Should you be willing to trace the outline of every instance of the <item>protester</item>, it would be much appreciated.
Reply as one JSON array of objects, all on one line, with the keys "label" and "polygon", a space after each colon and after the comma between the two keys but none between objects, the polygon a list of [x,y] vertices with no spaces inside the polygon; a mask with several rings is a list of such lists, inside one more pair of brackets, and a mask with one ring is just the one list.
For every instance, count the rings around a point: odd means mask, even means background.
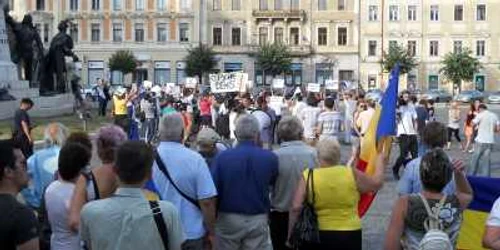
[{"label": "protester", "polygon": [[454,135],[458,143],[461,143],[461,148],[463,151],[464,147],[464,146],[462,142],[459,133],[460,135],[460,126],[461,114],[460,109],[458,105],[458,102],[454,101],[453,101],[450,108],[448,112],[448,138],[447,149],[450,150],[452,136]]},{"label": "protester", "polygon": [[[183,232],[178,213],[171,203],[164,201],[148,202],[141,188],[151,177],[154,154],[153,149],[142,141],[129,141],[120,146],[116,153],[116,164],[112,167],[117,174],[120,184],[113,196],[86,204],[82,210],[80,231],[82,240],[90,249],[109,250],[119,249],[123,250],[152,249],[161,249],[180,250],[184,239]],[[163,233],[161,224],[165,226]]]},{"label": "protester", "polygon": [[[495,133],[500,132],[500,122],[497,115],[489,110],[485,104],[480,104],[478,108],[479,108],[479,112],[472,122],[474,124],[477,126],[477,136],[475,140],[478,146],[473,156],[470,169],[469,174],[474,175],[479,175],[489,177],[491,176],[491,152],[495,143]],[[486,164],[481,164],[482,158],[484,157]]]},{"label": "protester", "polygon": [[100,116],[106,116],[107,105],[109,100],[110,100],[109,88],[107,84],[101,79],[98,79],[96,88],[95,89],[97,93],[97,98],[99,106],[98,112]]},{"label": "protester", "polygon": [[268,214],[270,210],[269,189],[274,183],[278,173],[278,158],[271,152],[258,147],[259,135],[259,124],[257,119],[250,115],[245,115],[238,118],[235,133],[238,143],[235,148],[224,151],[215,159],[212,169],[212,173],[218,192],[218,216],[216,226],[216,232],[215,249],[222,250],[245,249],[272,249],[268,223]]},{"label": "protester", "polygon": [[208,93],[204,93],[206,94],[203,94],[198,106],[199,106],[200,110],[201,120],[201,125],[205,127],[211,127],[212,125],[212,101],[210,96]]},{"label": "protester", "polygon": [[286,116],[281,119],[278,125],[277,133],[280,144],[280,148],[273,152],[278,156],[279,166],[278,176],[274,187],[271,191],[271,203],[270,224],[271,236],[274,250],[286,250],[285,244],[287,240],[289,212],[292,204],[293,195],[302,176],[302,172],[306,169],[314,168],[317,164],[317,151],[302,141],[303,131],[303,127],[301,121],[297,118],[293,116]]},{"label": "protester", "polygon": [[113,105],[112,114],[114,118],[114,124],[122,128],[123,130],[124,131],[128,133],[130,125],[130,121],[128,117],[127,108],[127,104],[134,96],[127,93],[126,89],[122,87],[120,87],[114,92],[113,101]]},{"label": "protester", "polygon": [[307,105],[308,104],[304,103],[302,94],[298,93],[294,96],[295,102],[292,111],[292,115],[298,117],[299,117],[303,110],[303,109],[307,107]]},{"label": "protester", "polygon": [[[402,176],[398,183],[398,191],[399,195],[408,195],[418,193],[422,191],[422,185],[420,173],[420,169],[422,158],[421,156],[415,159],[414,159],[407,164],[405,168]],[[447,142],[447,137],[446,128],[443,123],[435,122],[430,122],[423,128],[422,135],[422,142],[426,150],[424,154],[428,151],[438,148],[444,148]],[[443,193],[449,195],[454,194],[456,189],[455,186],[455,182],[451,181],[443,189]]]},{"label": "protester", "polygon": [[19,109],[15,111],[13,122],[13,133],[12,138],[14,139],[15,143],[19,145],[21,150],[26,158],[29,158],[33,153],[33,145],[34,141],[31,132],[33,125],[31,122],[28,112],[34,105],[33,101],[28,98],[22,98]]},{"label": "protester", "polygon": [[73,232],[70,228],[68,223],[69,211],[69,205],[77,181],[81,171],[88,166],[91,158],[91,152],[87,146],[77,143],[66,143],[60,151],[58,162],[58,174],[59,178],[48,186],[44,195],[45,201],[45,205],[52,234],[50,242],[51,249],[55,249],[80,250],[80,239],[77,233]]},{"label": "protester", "polygon": [[361,103],[362,103],[360,108],[364,110],[359,113],[356,123],[359,128],[360,138],[360,142],[362,145],[362,139],[368,130],[371,121],[375,112],[376,103],[372,101],[370,101],[366,103],[360,102]]},{"label": "protester", "polygon": [[153,169],[153,181],[162,199],[172,202],[177,209],[181,219],[186,239],[183,249],[196,250],[203,249],[204,240],[213,238],[214,233],[215,213],[215,201],[217,194],[210,172],[204,159],[197,153],[184,146],[182,142],[184,132],[182,119],[180,114],[172,114],[163,116],[160,126],[160,143],[157,150],[158,157],[156,158],[155,165]]},{"label": "protester", "polygon": [[355,166],[360,150],[361,144],[361,126],[362,122],[358,122],[360,115],[363,111],[367,110],[367,104],[363,102],[358,102],[357,105],[356,110],[353,115],[353,123],[350,131],[351,135],[352,146],[351,149],[351,156],[346,165],[349,166]]},{"label": "protester", "polygon": [[[423,190],[418,194],[400,197],[396,202],[392,212],[392,217],[386,235],[385,245],[384,249],[389,250],[400,250],[403,244],[407,249],[417,249],[424,236],[428,231],[425,225],[430,223],[435,224],[438,222],[440,229],[447,234],[454,249],[457,242],[459,232],[462,221],[463,210],[467,208],[473,197],[473,192],[465,175],[463,163],[457,162],[451,163],[445,152],[439,148],[428,151],[422,158],[420,169],[420,175],[423,187]],[[456,186],[456,194],[450,195],[443,194],[443,189],[453,178]],[[432,219],[435,215],[437,218]]]},{"label": "protester", "polygon": [[417,131],[418,127],[417,122],[417,114],[413,105],[409,104],[409,94],[406,92],[404,92],[398,102],[399,108],[398,106],[396,117],[397,115],[397,132],[399,144],[400,154],[392,168],[393,172],[393,175],[396,180],[399,180],[399,175],[400,167],[403,166],[404,167],[409,160],[413,159],[418,157],[418,144]]},{"label": "protester", "polygon": [[113,168],[115,158],[116,148],[122,144],[127,140],[127,136],[123,130],[119,127],[114,125],[109,125],[98,130],[96,137],[97,153],[103,165],[96,167],[80,176],[76,184],[70,206],[70,210],[69,223],[72,230],[77,231],[79,226],[81,210],[84,204],[90,201],[97,200],[109,197],[113,194],[118,186],[118,182],[116,174]]},{"label": "protester", "polygon": [[29,186],[25,189],[23,189],[21,193],[29,206],[38,211],[40,207],[40,203],[45,189],[54,179],[55,173],[58,167],[58,163],[59,151],[65,142],[68,135],[68,129],[63,125],[59,123],[51,123],[47,125],[44,134],[44,142],[45,148],[36,152],[27,160],[28,170],[28,174],[31,180]]},{"label": "protester", "polygon": [[325,99],[324,103],[325,111],[320,114],[318,118],[317,134],[319,135],[319,140],[323,139],[330,138],[338,139],[338,135],[340,132],[342,121],[342,116],[340,112],[335,108],[335,100],[330,97]]},{"label": "protester", "polygon": [[309,145],[314,146],[316,142],[317,137],[316,136],[316,131],[318,120],[317,120],[321,110],[318,106],[318,100],[312,92],[307,99],[307,107],[303,108],[301,112],[298,116],[303,122],[304,132],[304,138]]},{"label": "protester", "polygon": [[197,140],[198,151],[203,158],[204,158],[206,162],[208,167],[210,168],[215,157],[221,152],[227,149],[221,142],[221,138],[213,129],[209,128],[202,128],[197,136]]},{"label": "protester", "polygon": [[72,132],[68,137],[66,140],[66,143],[77,143],[81,144],[85,146],[92,152],[93,146],[88,134],[86,132],[78,131],[76,132]]},{"label": "protester", "polygon": [[161,104],[162,112],[162,116],[177,113],[177,111],[174,107],[174,104],[175,100],[173,96],[169,95],[167,95],[165,99]]},{"label": "protester", "polygon": [[37,220],[33,210],[17,201],[16,197],[20,191],[28,185],[29,180],[27,172],[26,160],[20,148],[11,140],[0,140],[0,233],[0,245],[2,249],[11,250],[19,249],[20,250],[39,250]]},{"label": "protester", "polygon": [[434,104],[434,99],[433,101],[432,99],[427,101],[426,107],[428,114],[428,120],[431,121],[436,121],[436,116]]},{"label": "protester", "polygon": [[153,139],[156,133],[155,116],[155,106],[154,101],[151,95],[151,93],[146,93],[145,97],[140,101],[140,107],[142,114],[143,112],[144,119],[141,126],[142,130],[142,137],[147,143],[152,142]]},{"label": "protester", "polygon": [[483,247],[486,248],[495,250],[499,250],[500,248],[500,198],[498,198],[495,202],[491,210],[491,212],[487,221],[484,235],[483,240]]},{"label": "protester", "polygon": [[478,100],[479,101],[475,101],[470,104],[470,108],[467,114],[465,125],[464,132],[466,139],[466,145],[464,151],[465,152],[473,153],[474,151],[474,141],[477,135],[477,127],[473,122],[473,121],[478,114],[479,112],[479,107],[480,101]]},{"label": "protester", "polygon": [[257,99],[257,107],[250,111],[250,112],[257,120],[259,124],[259,134],[260,136],[259,141],[265,149],[270,149],[272,145],[273,139],[273,133],[274,123],[276,119],[275,112],[271,110],[268,106],[264,96],[259,96]]},{"label": "protester", "polygon": [[349,91],[346,91],[344,95],[344,100],[343,100],[345,108],[344,117],[344,128],[345,134],[344,139],[345,143],[351,143],[351,139],[352,135],[351,130],[353,126],[354,122],[353,118],[357,108],[357,101],[353,98],[353,94]]},{"label": "protester", "polygon": [[[343,249],[362,249],[362,231],[361,220],[358,214],[358,204],[361,194],[379,190],[383,185],[383,177],[385,160],[382,152],[378,157],[374,173],[372,177],[358,170],[359,169],[340,165],[341,152],[340,151],[340,146],[337,140],[329,138],[328,139],[320,140],[316,148],[318,152],[319,164],[319,168],[314,170],[310,169],[304,171],[303,176],[300,180],[294,196],[292,208],[289,220],[289,236],[296,220],[301,210],[307,191],[312,199],[314,208],[316,212],[319,229],[320,244],[314,244],[307,243],[299,249],[336,249],[339,245]],[[306,181],[310,173],[313,184],[306,189]]]},{"label": "protester", "polygon": [[424,156],[422,155],[426,152],[425,145],[422,141],[423,135],[423,130],[429,120],[429,116],[428,112],[426,108],[427,102],[425,99],[421,99],[415,107],[415,111],[417,115],[417,123],[418,143],[418,156]]},{"label": "protester", "polygon": [[140,139],[139,132],[139,122],[137,118],[136,105],[138,103],[136,103],[140,93],[136,84],[132,84],[132,86],[128,91],[128,96],[132,96],[128,99],[126,106],[127,104],[127,116],[129,120],[129,130],[125,131],[128,135],[128,139],[131,140],[138,140]]}]

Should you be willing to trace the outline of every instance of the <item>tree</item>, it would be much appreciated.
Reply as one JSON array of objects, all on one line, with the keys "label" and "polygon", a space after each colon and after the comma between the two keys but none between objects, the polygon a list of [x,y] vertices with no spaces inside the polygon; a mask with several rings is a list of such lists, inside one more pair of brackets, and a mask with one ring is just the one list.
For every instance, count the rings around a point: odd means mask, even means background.
[{"label": "tree", "polygon": [[201,44],[198,47],[192,48],[188,50],[188,54],[185,59],[186,63],[186,74],[191,77],[197,76],[199,80],[198,83],[202,84],[203,75],[212,71],[216,66],[217,62],[215,58],[215,54],[209,46]]},{"label": "tree", "polygon": [[270,74],[273,78],[278,75],[289,70],[292,60],[291,55],[287,47],[280,43],[274,43],[272,44],[266,44],[261,46],[255,56],[257,64],[263,72],[263,78],[265,79],[266,74]]},{"label": "tree", "polygon": [[459,93],[461,90],[461,85],[462,81],[472,81],[475,73],[479,72],[482,67],[481,62],[476,58],[472,56],[472,52],[469,48],[465,48],[460,52],[455,53],[451,53],[446,54],[441,62],[443,65],[439,72],[443,74],[445,78],[457,85]]},{"label": "tree", "polygon": [[123,75],[134,72],[137,66],[137,61],[135,57],[131,51],[125,50],[118,50],[110,57],[109,62],[109,66],[111,71],[119,71],[123,73]]},{"label": "tree", "polygon": [[396,44],[397,45],[391,45],[389,49],[389,53],[384,52],[383,59],[383,66],[385,71],[390,72],[395,65],[399,62],[400,68],[400,73],[405,74],[411,72],[418,64],[414,56],[409,53],[405,48],[401,46]]}]

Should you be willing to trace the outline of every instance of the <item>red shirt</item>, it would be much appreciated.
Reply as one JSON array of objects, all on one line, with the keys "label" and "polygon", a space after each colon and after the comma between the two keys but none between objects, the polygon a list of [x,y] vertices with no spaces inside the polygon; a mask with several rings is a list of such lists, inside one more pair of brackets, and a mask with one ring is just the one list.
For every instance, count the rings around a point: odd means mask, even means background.
[{"label": "red shirt", "polygon": [[207,115],[211,115],[211,106],[212,102],[210,100],[206,99],[202,99],[200,102],[200,112],[202,116]]}]

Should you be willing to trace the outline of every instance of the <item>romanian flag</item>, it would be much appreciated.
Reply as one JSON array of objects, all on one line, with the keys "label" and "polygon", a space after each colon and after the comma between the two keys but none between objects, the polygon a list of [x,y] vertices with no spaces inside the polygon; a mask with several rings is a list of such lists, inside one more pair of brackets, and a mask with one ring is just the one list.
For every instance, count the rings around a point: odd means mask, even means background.
[{"label": "romanian flag", "polygon": [[[371,121],[369,127],[362,140],[359,158],[357,165],[358,169],[370,175],[373,175],[376,165],[377,156],[382,150],[389,154],[392,141],[392,136],[396,136],[396,108],[398,95],[399,77],[400,68],[398,64],[391,70],[391,72],[388,86],[380,103],[376,107],[375,112]],[[361,217],[366,213],[375,197],[376,193],[370,193],[362,195],[358,205],[358,212]]]},{"label": "romanian flag", "polygon": [[474,198],[467,210],[464,211],[464,220],[462,224],[459,236],[457,249],[464,250],[475,250],[482,249],[482,239],[484,232],[486,220],[495,201],[500,195],[500,178],[495,178],[477,177],[469,176],[468,179],[471,186],[474,192]]}]

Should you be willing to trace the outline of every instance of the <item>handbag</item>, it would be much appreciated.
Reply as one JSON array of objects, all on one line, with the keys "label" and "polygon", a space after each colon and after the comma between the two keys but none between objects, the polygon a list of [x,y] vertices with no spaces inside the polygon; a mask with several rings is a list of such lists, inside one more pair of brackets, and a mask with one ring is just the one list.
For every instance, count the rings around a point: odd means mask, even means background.
[{"label": "handbag", "polygon": [[171,177],[166,167],[159,154],[159,152],[157,152],[155,158],[160,171],[166,176],[172,185],[176,190],[183,198],[187,200],[200,210],[201,208],[199,204],[195,199],[190,197],[179,189],[179,188],[175,183]]},{"label": "handbag", "polygon": [[162,213],[161,209],[159,205],[158,201],[149,201],[149,204],[152,211],[155,223],[157,227],[164,246],[164,249],[167,250],[169,249],[168,240],[168,233],[167,229]]},{"label": "handbag", "polygon": [[[306,244],[315,244],[320,243],[319,231],[319,227],[317,218],[317,214],[314,207],[315,200],[313,174],[314,169],[310,169],[307,176],[306,187],[306,193],[302,208],[296,221],[292,229],[290,240],[291,245],[296,249],[301,247]],[[311,202],[309,198],[309,191],[311,194]]]}]

